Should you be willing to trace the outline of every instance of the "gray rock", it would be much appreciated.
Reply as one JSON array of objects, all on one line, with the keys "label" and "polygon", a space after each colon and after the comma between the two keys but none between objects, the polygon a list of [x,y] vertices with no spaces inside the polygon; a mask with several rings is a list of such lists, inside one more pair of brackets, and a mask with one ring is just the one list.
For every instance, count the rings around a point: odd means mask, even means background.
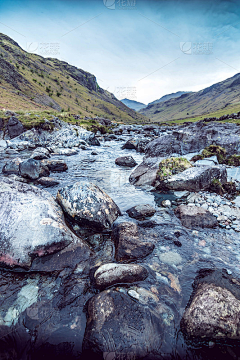
[{"label": "gray rock", "polygon": [[35,149],[31,155],[31,159],[32,158],[36,160],[40,160],[47,159],[50,157],[49,151],[45,148],[40,147],[40,148]]},{"label": "gray rock", "polygon": [[[49,193],[36,187],[7,179],[3,179],[0,184],[0,216],[1,220],[0,225],[0,262],[2,266],[30,268],[33,258],[38,256],[39,257],[56,252],[64,248],[72,242],[81,243],[82,241],[73,234],[65,224],[62,210]],[[82,251],[89,249],[86,244]]]},{"label": "gray rock", "polygon": [[49,170],[49,171],[54,172],[63,172],[68,170],[68,167],[64,160],[42,160],[41,163],[43,166],[47,166]]},{"label": "gray rock", "polygon": [[197,191],[208,188],[211,184],[214,179],[218,179],[223,184],[227,182],[227,174],[225,166],[201,166],[199,167],[193,167],[186,170],[178,174],[172,176],[164,181],[164,185],[170,190],[180,190]]},{"label": "gray rock", "polygon": [[13,174],[18,175],[19,175],[19,166],[22,161],[19,157],[16,158],[11,160],[5,164],[2,170],[3,173],[7,175]]},{"label": "gray rock", "polygon": [[59,181],[54,179],[55,178],[47,177],[41,177],[41,178],[37,180],[37,184],[39,184],[45,187],[52,187],[58,185],[60,182]]},{"label": "gray rock", "polygon": [[57,199],[66,214],[75,222],[81,224],[86,224],[96,228],[103,229],[110,229],[113,223],[121,213],[118,207],[112,199],[102,190],[96,185],[90,182],[84,181],[76,182],[75,184],[67,186],[59,190],[57,195]]},{"label": "gray rock", "polygon": [[121,166],[131,167],[135,167],[137,164],[135,160],[134,160],[132,156],[123,156],[125,157],[120,157],[115,160],[115,164]]},{"label": "gray rock", "polygon": [[144,280],[148,275],[148,271],[143,267],[139,265],[125,264],[108,263],[100,266],[95,272],[94,275],[95,282],[97,287],[101,289],[117,284],[124,283],[131,283]]},{"label": "gray rock", "polygon": [[7,127],[8,133],[11,139],[16,137],[23,133],[25,131],[24,128],[23,124],[14,116],[12,116],[9,120],[7,124]]},{"label": "gray rock", "polygon": [[35,180],[42,176],[48,176],[50,173],[48,167],[42,165],[41,162],[30,158],[21,162],[19,165],[19,172],[22,177],[28,178],[32,180]]},{"label": "gray rock", "polygon": [[205,227],[209,228],[213,228],[219,225],[218,224],[216,217],[208,211],[202,208],[203,207],[184,205],[180,205],[175,209],[175,213],[177,217],[179,217],[183,225],[184,226],[188,228],[193,228],[198,227],[205,228]]},{"label": "gray rock", "polygon": [[122,147],[122,149],[135,149],[136,151],[137,144],[137,140],[133,139],[131,139],[127,141]]},{"label": "gray rock", "polygon": [[112,240],[114,241],[116,250],[115,255],[117,261],[126,261],[124,260],[133,261],[148,256],[153,250],[155,246],[152,242],[148,242],[141,240],[141,237],[139,236],[138,227],[135,223],[131,222],[121,222],[114,225],[112,233]]},{"label": "gray rock", "polygon": [[130,217],[140,220],[144,220],[145,218],[150,217],[154,215],[156,211],[152,206],[148,204],[143,204],[145,205],[138,205],[131,208],[126,211]]}]

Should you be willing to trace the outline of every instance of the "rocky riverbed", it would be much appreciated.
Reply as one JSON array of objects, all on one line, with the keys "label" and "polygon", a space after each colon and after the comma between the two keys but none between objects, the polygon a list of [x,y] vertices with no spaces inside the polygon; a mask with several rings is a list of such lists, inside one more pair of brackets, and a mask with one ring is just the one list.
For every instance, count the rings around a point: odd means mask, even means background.
[{"label": "rocky riverbed", "polygon": [[[195,162],[190,160],[211,144],[226,148],[226,156],[240,153],[240,130],[236,124],[189,124],[178,127],[138,126],[114,126],[111,134],[93,134],[77,126],[64,124],[57,119],[52,119],[58,130],[50,131],[42,129],[24,132],[21,126],[20,135],[12,137],[7,133],[1,135],[0,222],[0,352],[3,359],[84,359],[89,358],[104,359],[237,359],[240,355],[239,346],[240,226],[239,169],[219,162],[219,158],[214,156]],[[173,167],[165,168],[166,160],[175,158]],[[221,194],[212,191],[216,183],[220,186]]]}]

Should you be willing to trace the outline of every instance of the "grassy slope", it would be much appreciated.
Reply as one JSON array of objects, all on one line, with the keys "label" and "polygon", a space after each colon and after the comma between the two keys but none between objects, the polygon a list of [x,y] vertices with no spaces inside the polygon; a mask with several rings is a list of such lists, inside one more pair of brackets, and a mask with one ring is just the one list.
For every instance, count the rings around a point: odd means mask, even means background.
[{"label": "grassy slope", "polygon": [[182,119],[187,120],[193,119],[197,117],[200,118],[212,116],[218,116],[240,111],[240,74],[236,74],[235,76],[198,92],[187,94],[175,99],[173,99],[160,103],[149,106],[141,111],[141,113],[151,118],[152,121],[157,122],[166,122],[166,121]]},{"label": "grassy slope", "polygon": [[[146,118],[127,107],[115,98],[111,93],[99,88],[93,75],[71,66],[56,59],[46,58],[33,54],[28,53],[21,49],[13,40],[0,33],[0,109],[10,109],[16,111],[23,111],[35,110],[40,113],[43,111],[48,110],[54,113],[64,111],[90,117],[99,116],[106,117],[112,120],[129,123],[141,122],[146,123]],[[96,89],[84,86],[83,81],[87,84],[95,81]],[[80,75],[84,81],[79,80],[76,75]]]}]

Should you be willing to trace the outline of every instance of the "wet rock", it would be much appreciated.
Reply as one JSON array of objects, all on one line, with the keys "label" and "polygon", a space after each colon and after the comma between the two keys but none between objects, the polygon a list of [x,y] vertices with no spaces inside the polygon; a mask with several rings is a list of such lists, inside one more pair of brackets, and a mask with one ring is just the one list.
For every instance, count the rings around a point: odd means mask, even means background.
[{"label": "wet rock", "polygon": [[31,155],[31,159],[32,158],[36,160],[40,160],[47,159],[50,157],[49,151],[45,148],[41,148],[43,147],[35,149]]},{"label": "wet rock", "polygon": [[114,241],[116,250],[115,256],[117,261],[125,261],[123,260],[133,261],[137,259],[143,258],[149,255],[153,251],[154,247],[154,243],[144,241],[140,238],[137,225],[131,222],[121,222],[114,225],[112,236],[112,240]]},{"label": "wet rock", "polygon": [[176,215],[181,221],[183,225],[184,226],[188,228],[193,228],[197,227],[206,228],[213,228],[217,226],[218,226],[218,222],[215,216],[213,215],[207,210],[201,207],[195,206],[184,205],[180,205],[175,209],[175,213]]},{"label": "wet rock", "polygon": [[80,224],[85,224],[100,229],[110,229],[113,223],[121,213],[118,207],[112,199],[102,190],[96,185],[90,182],[84,181],[76,182],[75,184],[67,186],[59,190],[57,195],[57,199],[64,211],[70,218],[73,222]]},{"label": "wet rock", "polygon": [[98,152],[94,151],[93,152],[92,150],[91,155],[98,155]]},{"label": "wet rock", "polygon": [[174,175],[164,181],[164,184],[168,190],[180,190],[197,191],[208,188],[211,185],[212,181],[217,179],[223,184],[227,182],[227,174],[225,166],[201,166],[197,167],[193,167],[186,170],[176,175]]},{"label": "wet rock", "polygon": [[131,167],[135,167],[137,164],[135,160],[134,160],[132,156],[123,156],[125,157],[120,157],[115,160],[115,164],[121,166]]},{"label": "wet rock", "polygon": [[57,180],[53,178],[49,177],[41,177],[41,178],[37,180],[37,184],[39,184],[45,187],[52,187],[58,185],[60,182]]},{"label": "wet rock", "polygon": [[163,159],[161,158],[144,158],[144,161],[138,166],[134,170],[131,174],[129,178],[130,183],[136,185],[134,186],[139,186],[146,185],[153,186],[155,182],[157,175],[158,170],[159,172],[159,162]]},{"label": "wet rock", "polygon": [[11,139],[16,137],[23,133],[25,131],[24,128],[23,124],[14,116],[12,116],[9,120],[7,124],[7,127],[8,133]]},{"label": "wet rock", "polygon": [[34,257],[41,256],[57,252],[73,242],[77,243],[82,241],[73,234],[65,224],[62,210],[49,193],[36,187],[7,179],[2,179],[0,186],[0,216],[1,220],[0,225],[0,263],[4,266],[29,268]]},{"label": "wet rock", "polygon": [[55,148],[54,151],[54,155],[64,155],[69,156],[76,155],[79,151],[78,149],[66,148]]},{"label": "wet rock", "polygon": [[169,200],[163,200],[161,204],[163,207],[171,207],[171,201]]},{"label": "wet rock", "polygon": [[54,172],[63,172],[68,170],[68,167],[66,163],[62,160],[42,160],[41,163],[43,166],[47,166],[49,170],[49,171]]},{"label": "wet rock", "polygon": [[184,333],[191,337],[218,339],[240,339],[240,296],[239,289],[240,281],[227,274],[226,270],[206,271],[201,270],[201,272],[194,282],[194,290],[190,300],[189,304],[184,313],[181,322],[181,328]]},{"label": "wet rock", "polygon": [[130,217],[140,220],[144,220],[145,218],[150,217],[154,215],[156,211],[151,205],[147,204],[143,205],[138,205],[131,208],[126,211]]},{"label": "wet rock", "polygon": [[95,136],[90,138],[89,137],[88,143],[89,145],[96,146],[101,146],[100,142]]},{"label": "wet rock", "polygon": [[143,267],[139,265],[108,263],[110,264],[105,264],[101,266],[95,271],[94,276],[95,282],[97,287],[101,289],[117,284],[124,283],[131,283],[144,280],[148,275],[148,271]]},{"label": "wet rock", "polygon": [[5,164],[2,170],[2,171],[5,175],[16,174],[14,175],[19,175],[19,166],[22,161],[19,157],[16,158],[11,160]]},{"label": "wet rock", "polygon": [[30,158],[21,162],[19,165],[19,172],[22,177],[28,178],[34,180],[35,180],[42,176],[48,176],[50,173],[48,167],[44,166],[41,162]]},{"label": "wet rock", "polygon": [[176,252],[172,251],[168,251],[170,252],[161,253],[159,256],[160,261],[169,265],[176,265],[174,266],[181,264],[182,260],[182,259],[181,255]]},{"label": "wet rock", "polygon": [[136,150],[137,145],[137,141],[135,139],[131,139],[127,141],[122,147],[122,149],[132,149]]},{"label": "wet rock", "polygon": [[143,358],[160,348],[162,342],[163,332],[163,323],[157,316],[146,307],[141,305],[129,296],[113,290],[106,290],[95,296],[88,302],[88,316],[87,325],[84,337],[83,348],[88,357],[105,354],[109,358],[115,354],[124,358],[131,355],[137,358]]}]

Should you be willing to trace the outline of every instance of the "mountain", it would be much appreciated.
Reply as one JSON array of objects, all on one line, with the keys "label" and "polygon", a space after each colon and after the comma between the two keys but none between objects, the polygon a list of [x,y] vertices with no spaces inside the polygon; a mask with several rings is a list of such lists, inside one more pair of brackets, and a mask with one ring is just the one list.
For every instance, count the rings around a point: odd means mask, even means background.
[{"label": "mountain", "polygon": [[94,117],[96,116],[128,122],[146,122],[145,117],[130,109],[109,92],[101,88],[98,84],[95,76],[87,72],[58,59],[54,58],[45,58],[41,56],[24,51],[14,40],[0,32],[0,108],[4,108],[14,110],[43,110],[70,111],[85,116]]},{"label": "mountain", "polygon": [[202,115],[213,114],[218,115],[236,112],[240,112],[240,74],[237,74],[232,77],[197,92],[193,92],[184,94],[179,97],[162,102],[148,105],[146,108],[141,110],[140,113],[146,116],[155,122],[165,122],[171,120],[193,118]]},{"label": "mountain", "polygon": [[159,99],[152,102],[147,105],[149,105],[157,103],[162,102],[169,100],[173,98],[176,98],[186,93],[190,93],[191,92],[179,91],[178,92],[169,94],[163,96]]},{"label": "mountain", "polygon": [[144,108],[148,105],[132,100],[128,99],[124,98],[126,99],[123,99],[120,101],[128,107],[136,111],[140,111],[139,110]]}]

